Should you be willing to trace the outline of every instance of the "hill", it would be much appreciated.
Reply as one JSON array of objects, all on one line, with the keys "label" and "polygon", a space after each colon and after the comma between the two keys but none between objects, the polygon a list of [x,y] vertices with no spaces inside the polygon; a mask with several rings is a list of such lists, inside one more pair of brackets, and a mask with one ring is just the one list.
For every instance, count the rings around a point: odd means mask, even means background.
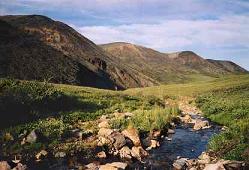
[{"label": "hill", "polygon": [[205,79],[211,77],[216,77],[221,75],[228,74],[246,73],[247,71],[239,66],[231,62],[220,61],[212,60],[207,60],[198,55],[193,52],[189,51],[185,51],[173,53],[162,53],[149,48],[127,43],[117,42],[119,43],[114,43],[101,45],[101,47],[113,56],[113,58],[116,58],[120,60],[124,63],[129,65],[134,69],[152,78],[161,83],[188,82],[192,81]]},{"label": "hill", "polygon": [[127,66],[121,65],[111,58],[102,49],[86,38],[64,23],[53,20],[44,16],[34,15],[28,15],[24,16],[0,16],[0,39],[0,63],[3,67],[0,68],[0,77],[10,77],[28,80],[41,80],[48,79],[52,82],[88,86],[101,88],[114,89],[116,88],[123,89],[131,87],[138,87],[149,86],[154,84],[153,80],[134,71]]}]

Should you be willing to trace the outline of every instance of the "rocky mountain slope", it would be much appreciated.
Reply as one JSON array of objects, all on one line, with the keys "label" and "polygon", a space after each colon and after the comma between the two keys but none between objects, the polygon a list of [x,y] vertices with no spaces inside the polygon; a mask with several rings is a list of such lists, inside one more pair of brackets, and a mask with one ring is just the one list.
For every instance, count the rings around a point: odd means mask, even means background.
[{"label": "rocky mountain slope", "polygon": [[126,43],[118,42],[114,43],[101,45],[101,47],[109,53],[115,58],[120,60],[124,63],[128,64],[134,69],[162,83],[179,82],[191,81],[191,80],[204,78],[208,76],[217,76],[227,74],[246,73],[247,71],[239,66],[231,62],[220,61],[216,60],[207,60],[198,55],[193,52],[189,51],[185,51],[173,53],[161,53],[152,49],[132,44]]},{"label": "rocky mountain slope", "polygon": [[127,43],[115,43],[98,46],[88,39],[67,25],[61,22],[53,20],[47,17],[38,15],[24,15],[22,16],[0,16],[0,77],[9,77],[27,80],[49,80],[55,83],[62,83],[110,89],[123,89],[135,87],[142,87],[156,85],[163,83],[182,82],[194,81],[198,79],[204,79],[208,76],[215,76],[223,74],[243,73],[247,71],[231,62],[210,60],[206,60],[194,53],[189,51],[166,54],[147,48]]},{"label": "rocky mountain slope", "polygon": [[140,87],[153,85],[155,83],[152,79],[138,73],[127,66],[121,65],[107,55],[105,51],[64,23],[53,20],[44,16],[34,15],[29,15],[25,16],[0,16],[0,66],[0,76],[5,77],[7,76],[20,79],[34,80],[41,80],[48,79],[53,82],[58,83],[74,84],[88,86],[103,88],[114,89],[116,88],[123,89],[131,87]]}]

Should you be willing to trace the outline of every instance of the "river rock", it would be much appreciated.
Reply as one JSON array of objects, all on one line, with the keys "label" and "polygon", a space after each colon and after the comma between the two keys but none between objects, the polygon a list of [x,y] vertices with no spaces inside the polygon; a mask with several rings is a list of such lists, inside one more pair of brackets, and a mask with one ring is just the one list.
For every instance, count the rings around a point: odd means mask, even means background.
[{"label": "river rock", "polygon": [[112,140],[109,139],[109,138],[101,136],[99,136],[97,145],[100,146],[106,145],[110,146],[112,144]]},{"label": "river rock", "polygon": [[102,152],[97,153],[97,157],[103,159],[101,158],[106,158],[106,153],[104,151],[100,151]]},{"label": "river rock", "polygon": [[25,141],[29,143],[35,143],[37,139],[37,134],[36,136],[35,130],[32,130],[28,136],[27,136]]},{"label": "river rock", "polygon": [[209,153],[203,152],[202,153],[198,158],[199,158],[198,163],[202,164],[206,164],[210,163],[211,159],[209,155],[207,154]]},{"label": "river rock", "polygon": [[153,139],[157,139],[160,138],[161,134],[161,131],[159,130],[155,130],[151,132],[149,136]]},{"label": "river rock", "polygon": [[176,170],[185,170],[187,167],[187,159],[185,158],[180,158],[176,160],[175,160],[173,164],[173,166],[175,169]]},{"label": "river rock", "polygon": [[109,124],[107,120],[103,120],[105,121],[100,122],[98,125],[99,128],[109,128]]},{"label": "river rock", "polygon": [[42,158],[47,156],[48,152],[45,150],[41,150],[40,152],[35,155],[37,156],[35,156],[37,160],[43,159]]},{"label": "river rock", "polygon": [[159,142],[155,140],[151,140],[151,146],[149,147],[154,148],[155,148],[160,146]]},{"label": "river rock", "polygon": [[102,164],[99,168],[99,170],[123,170],[127,167],[127,163],[119,162],[112,162],[114,163],[110,163],[103,165]]},{"label": "river rock", "polygon": [[121,159],[132,159],[132,151],[128,148],[130,147],[124,146],[123,148],[119,150],[119,154]]},{"label": "river rock", "polygon": [[114,162],[110,164],[110,165],[119,169],[120,169],[124,170],[127,166],[127,163],[119,162]]},{"label": "river rock", "polygon": [[7,161],[1,161],[0,164],[0,170],[11,170],[11,168]]},{"label": "river rock", "polygon": [[89,170],[98,170],[99,169],[99,165],[95,163],[90,163],[87,165],[84,166]]},{"label": "river rock", "polygon": [[126,141],[124,135],[118,132],[113,132],[110,136],[109,138],[113,139],[114,141],[113,145],[116,150],[118,150],[123,147],[126,143]]},{"label": "river rock", "polygon": [[105,164],[107,165],[100,165],[99,170],[118,170],[118,168],[113,166],[109,164]]},{"label": "river rock", "polygon": [[223,167],[223,163],[219,162],[218,162],[214,164],[207,164],[204,169],[205,170],[225,170],[224,165]]},{"label": "river rock", "polygon": [[12,169],[13,170],[26,170],[27,168],[27,166],[20,163],[18,163],[17,166]]},{"label": "river rock", "polygon": [[132,156],[140,161],[143,160],[141,159],[145,157],[148,156],[148,152],[146,151],[140,146],[136,147],[138,146],[133,146],[132,149],[132,153],[131,151]]},{"label": "river rock", "polygon": [[57,152],[55,155],[56,158],[62,158],[66,156],[66,153],[64,152]]},{"label": "river rock", "polygon": [[240,161],[236,161],[229,160],[227,161],[226,161],[223,163],[223,167],[224,165],[225,169],[232,170],[238,170],[243,169],[244,166],[245,168],[245,163]]},{"label": "river rock", "polygon": [[168,129],[168,132],[166,133],[170,134],[174,134],[176,132],[172,129]]},{"label": "river rock", "polygon": [[104,128],[100,128],[99,132],[98,133],[99,136],[103,136],[107,137],[110,136],[113,131],[112,129]]},{"label": "river rock", "polygon": [[186,123],[190,123],[192,120],[191,116],[188,114],[186,114],[182,119],[183,122]]},{"label": "river rock", "polygon": [[131,140],[135,146],[141,146],[141,143],[138,132],[137,131],[135,128],[131,128],[127,129],[123,131],[122,132],[123,135]]},{"label": "river rock", "polygon": [[197,119],[193,128],[195,130],[199,130],[209,126],[209,122],[205,120],[203,121],[198,119],[198,121]]}]

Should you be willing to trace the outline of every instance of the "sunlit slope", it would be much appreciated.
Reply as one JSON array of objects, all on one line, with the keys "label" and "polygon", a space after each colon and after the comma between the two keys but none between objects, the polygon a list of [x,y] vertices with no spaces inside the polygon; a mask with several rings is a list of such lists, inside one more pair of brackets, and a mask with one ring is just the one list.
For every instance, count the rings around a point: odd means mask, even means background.
[{"label": "sunlit slope", "polygon": [[222,78],[212,79],[206,81],[192,82],[194,83],[178,84],[164,85],[151,87],[143,88],[139,88],[129,89],[124,92],[131,95],[151,95],[159,97],[172,96],[184,96],[188,95],[192,96],[195,95],[212,90],[223,88],[227,88],[231,87],[236,86],[247,84],[249,85],[249,74],[245,74],[247,75],[227,76]]}]

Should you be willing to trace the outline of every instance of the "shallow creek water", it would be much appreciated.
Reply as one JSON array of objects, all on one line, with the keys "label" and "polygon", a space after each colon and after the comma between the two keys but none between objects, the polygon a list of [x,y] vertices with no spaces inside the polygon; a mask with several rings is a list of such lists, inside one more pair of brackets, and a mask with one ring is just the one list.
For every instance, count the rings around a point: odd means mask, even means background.
[{"label": "shallow creek water", "polygon": [[150,152],[150,156],[146,159],[144,164],[134,164],[131,169],[145,169],[158,170],[171,169],[172,167],[173,161],[177,159],[178,156],[185,158],[197,158],[201,153],[207,149],[207,146],[208,142],[212,135],[219,133],[220,129],[221,128],[213,124],[211,128],[197,131],[193,131],[189,126],[185,125],[181,125],[181,126],[176,127],[175,132],[176,133],[171,136],[173,140],[169,141],[166,139],[163,140],[160,147],[157,149],[155,149]]},{"label": "shallow creek water", "polygon": [[[176,160],[178,156],[191,159],[193,158],[197,158],[201,153],[207,149],[207,145],[210,138],[215,134],[219,133],[220,127],[216,125],[211,123],[211,128],[201,130],[197,131],[193,131],[190,124],[184,124],[178,125],[175,129],[175,133],[167,137],[171,139],[170,141],[166,138],[162,139],[161,143],[159,148],[149,151],[149,157],[145,159],[143,163],[137,162],[129,164],[129,169],[144,170],[142,169],[151,170],[159,170],[172,169],[172,165],[174,160]],[[27,164],[32,169],[54,169],[54,170],[58,169],[62,170],[67,169],[78,169],[76,168],[69,168],[69,159],[62,158],[64,159],[53,159],[43,161],[39,163],[31,164]],[[123,161],[116,158],[110,158],[99,160],[95,160],[103,164],[115,161]],[[194,119],[205,119],[197,115],[190,115]],[[85,163],[77,159],[78,164],[86,164]]]}]

